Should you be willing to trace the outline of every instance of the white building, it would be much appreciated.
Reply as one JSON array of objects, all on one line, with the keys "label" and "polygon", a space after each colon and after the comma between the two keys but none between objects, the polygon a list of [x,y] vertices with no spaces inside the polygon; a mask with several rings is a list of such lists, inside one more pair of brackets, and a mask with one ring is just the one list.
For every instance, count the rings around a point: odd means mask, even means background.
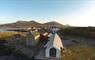
[{"label": "white building", "polygon": [[61,54],[61,48],[63,48],[63,45],[60,38],[57,33],[53,33],[52,35],[50,32],[49,40],[47,44],[44,46],[46,47],[45,52],[45,57],[50,58],[55,57],[56,58],[60,58]]},{"label": "white building", "polygon": [[33,28],[35,29],[32,29],[28,32],[27,37],[27,45],[32,46],[30,45],[34,46],[37,45],[38,41],[39,43],[40,38],[40,34],[37,29]]}]

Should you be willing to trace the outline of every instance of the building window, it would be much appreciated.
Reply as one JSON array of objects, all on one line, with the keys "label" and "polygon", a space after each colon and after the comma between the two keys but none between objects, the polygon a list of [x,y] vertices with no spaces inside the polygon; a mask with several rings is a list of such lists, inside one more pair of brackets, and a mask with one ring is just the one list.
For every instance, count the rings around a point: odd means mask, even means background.
[{"label": "building window", "polygon": [[56,49],[55,48],[51,48],[50,51],[50,57],[56,57]]}]

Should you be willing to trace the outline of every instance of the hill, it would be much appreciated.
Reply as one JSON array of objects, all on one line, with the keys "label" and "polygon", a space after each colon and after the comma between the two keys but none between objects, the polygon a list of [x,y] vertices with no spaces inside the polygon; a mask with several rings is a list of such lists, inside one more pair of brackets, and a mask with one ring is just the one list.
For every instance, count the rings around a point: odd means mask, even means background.
[{"label": "hill", "polygon": [[33,21],[16,21],[18,22],[6,24],[0,25],[0,27],[4,27],[11,28],[26,28],[36,26],[34,27],[39,27],[40,25],[40,23]]},{"label": "hill", "polygon": [[64,28],[62,27],[65,26],[55,21],[51,21],[51,22],[44,23],[43,26],[46,27],[55,26],[60,28]]},{"label": "hill", "polygon": [[5,24],[0,25],[0,27],[6,28],[4,27],[11,28],[23,28],[36,27],[44,27],[55,26],[59,27],[63,26],[63,25],[54,21],[53,22],[49,22],[42,24],[35,21],[16,21],[18,22]]}]

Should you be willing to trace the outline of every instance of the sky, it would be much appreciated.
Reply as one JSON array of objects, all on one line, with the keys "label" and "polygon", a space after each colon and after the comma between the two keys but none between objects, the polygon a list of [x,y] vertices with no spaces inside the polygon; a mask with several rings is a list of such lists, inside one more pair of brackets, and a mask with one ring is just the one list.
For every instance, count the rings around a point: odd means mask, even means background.
[{"label": "sky", "polygon": [[95,26],[95,22],[94,24],[95,20],[95,0],[0,0],[0,24],[13,23],[11,22],[22,21],[29,21],[33,20],[41,23],[52,21],[56,21],[64,25],[68,24],[72,26]]}]

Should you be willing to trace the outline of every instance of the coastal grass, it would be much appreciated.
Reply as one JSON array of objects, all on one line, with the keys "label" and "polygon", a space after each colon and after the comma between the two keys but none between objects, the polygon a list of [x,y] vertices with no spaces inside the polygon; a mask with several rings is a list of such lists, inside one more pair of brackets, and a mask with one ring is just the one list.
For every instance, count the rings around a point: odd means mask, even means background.
[{"label": "coastal grass", "polygon": [[90,60],[94,58],[95,58],[95,47],[86,43],[78,43],[80,44],[75,44],[67,47],[66,52],[62,54],[61,59],[62,60],[89,60],[90,58]]},{"label": "coastal grass", "polygon": [[9,37],[14,35],[19,34],[23,36],[27,36],[25,34],[18,32],[0,32],[0,38],[4,38]]}]

